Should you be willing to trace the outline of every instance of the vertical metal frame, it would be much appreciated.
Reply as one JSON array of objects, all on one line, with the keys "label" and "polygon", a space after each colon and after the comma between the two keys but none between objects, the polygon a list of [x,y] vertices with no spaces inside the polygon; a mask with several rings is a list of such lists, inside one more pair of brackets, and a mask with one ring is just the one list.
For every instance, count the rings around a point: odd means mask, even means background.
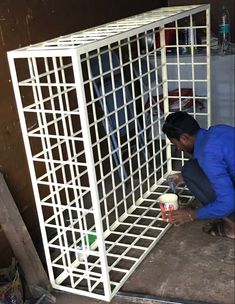
[{"label": "vertical metal frame", "polygon": [[210,37],[211,33],[211,26],[210,22],[211,18],[210,13],[210,8],[207,8],[206,13],[206,36],[207,46],[206,50],[207,62],[207,75],[208,79],[207,84],[208,100],[207,105],[207,111],[208,115],[207,126],[208,128],[211,124],[211,41]]},{"label": "vertical metal frame", "polygon": [[[41,230],[50,280],[54,288],[107,301],[111,299],[150,251],[171,226],[163,221],[157,199],[161,194],[169,191],[166,179],[168,175],[177,170],[175,163],[183,165],[186,158],[183,154],[177,155],[161,130],[164,119],[171,111],[171,85],[182,88],[187,81],[191,83],[193,105],[189,112],[207,126],[210,122],[210,14],[208,5],[196,5],[184,7],[167,7],[124,19],[91,29],[7,53],[15,95]],[[195,57],[195,42],[190,43],[190,52],[184,61],[179,52],[181,46],[178,34],[174,45],[167,45],[165,34],[166,29],[172,28],[177,34],[183,28],[179,21],[189,17],[190,23],[186,26],[190,30],[202,28],[206,30],[207,40],[205,45],[200,45],[205,51],[206,60]],[[199,97],[205,101],[206,110],[198,110],[196,102],[198,98],[197,87],[200,83],[207,88],[204,96]],[[194,14],[205,13],[206,23],[198,26],[193,24]],[[186,187],[180,189],[181,197],[186,203],[193,199]],[[192,79],[183,79],[181,71],[186,65],[191,71]],[[206,73],[202,79],[197,75],[197,69],[201,66],[206,67]],[[184,97],[179,89],[178,104],[182,110]],[[167,53],[169,46],[177,51],[171,60]],[[98,74],[94,73],[93,58],[98,62]],[[148,37],[152,37],[152,46],[148,44]],[[160,46],[155,42],[158,34]],[[114,54],[118,60],[114,63]],[[104,57],[107,61],[105,68]]]}]

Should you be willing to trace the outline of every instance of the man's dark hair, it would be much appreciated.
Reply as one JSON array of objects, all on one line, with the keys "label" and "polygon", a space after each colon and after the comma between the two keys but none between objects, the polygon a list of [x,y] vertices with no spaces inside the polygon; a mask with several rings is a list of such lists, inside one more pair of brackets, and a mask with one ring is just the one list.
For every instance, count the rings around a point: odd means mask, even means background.
[{"label": "man's dark hair", "polygon": [[183,133],[186,133],[190,135],[195,135],[200,128],[200,127],[196,120],[190,115],[186,112],[179,111],[168,115],[163,126],[162,131],[166,134],[168,138],[174,138],[178,140]]}]

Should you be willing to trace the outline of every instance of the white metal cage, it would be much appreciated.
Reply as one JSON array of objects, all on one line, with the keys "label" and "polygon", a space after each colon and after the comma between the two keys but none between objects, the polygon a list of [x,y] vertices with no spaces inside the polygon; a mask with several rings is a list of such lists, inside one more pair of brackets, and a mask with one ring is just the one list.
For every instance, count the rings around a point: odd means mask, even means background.
[{"label": "white metal cage", "polygon": [[[8,52],[8,58],[33,187],[43,240],[50,279],[54,288],[109,301],[150,251],[171,226],[162,220],[157,198],[161,194],[169,191],[166,179],[169,174],[180,169],[186,158],[183,153],[178,153],[162,133],[161,127],[166,115],[175,110],[187,110],[206,128],[210,122],[210,22],[208,4],[182,7],[166,7],[38,44]],[[182,201],[189,202],[192,198],[187,189],[183,187],[178,189]],[[199,43],[194,36],[199,31],[203,32],[206,38],[204,42]],[[174,39],[173,43],[167,42],[167,33],[170,29]],[[182,42],[181,36],[187,32],[189,41]],[[187,55],[181,55],[182,50],[186,51]]]}]

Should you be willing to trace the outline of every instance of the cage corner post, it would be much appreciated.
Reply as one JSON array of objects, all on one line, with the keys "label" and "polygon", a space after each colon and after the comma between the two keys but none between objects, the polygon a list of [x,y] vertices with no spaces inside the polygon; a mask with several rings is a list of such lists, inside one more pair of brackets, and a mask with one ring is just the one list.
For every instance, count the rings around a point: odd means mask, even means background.
[{"label": "cage corner post", "polygon": [[[164,100],[163,104],[164,118],[164,120],[169,113],[169,99],[168,94],[169,96],[168,89],[169,91],[168,84],[167,64],[166,41],[165,28],[165,27],[166,26],[162,26],[161,28],[160,26],[160,36],[161,56],[162,74],[163,92],[163,96]],[[167,175],[168,173],[169,175],[172,170],[171,151],[171,145],[170,141],[166,136],[166,143],[167,147],[166,147],[167,167]]]},{"label": "cage corner post", "polygon": [[94,158],[92,150],[92,144],[90,132],[90,127],[88,119],[88,114],[86,104],[86,98],[83,83],[83,74],[81,64],[79,51],[74,50],[72,57],[76,90],[77,97],[79,106],[80,117],[82,129],[86,161],[88,172],[88,176],[90,187],[92,202],[94,213],[95,228],[97,236],[97,242],[101,261],[102,275],[103,280],[104,284],[104,295],[103,299],[106,301],[110,301],[112,297],[111,296],[111,291],[107,260],[105,253],[104,233],[102,225],[102,219],[100,210],[99,197],[95,168]]}]

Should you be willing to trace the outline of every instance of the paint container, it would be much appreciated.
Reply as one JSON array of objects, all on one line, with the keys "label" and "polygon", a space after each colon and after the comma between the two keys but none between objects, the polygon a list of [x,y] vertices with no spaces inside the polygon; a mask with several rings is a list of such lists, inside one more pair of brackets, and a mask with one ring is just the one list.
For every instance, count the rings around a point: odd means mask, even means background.
[{"label": "paint container", "polygon": [[163,221],[165,218],[165,213],[166,211],[170,211],[177,210],[179,206],[178,205],[178,196],[176,194],[168,193],[166,194],[164,194],[159,197],[158,200],[161,210]]}]

